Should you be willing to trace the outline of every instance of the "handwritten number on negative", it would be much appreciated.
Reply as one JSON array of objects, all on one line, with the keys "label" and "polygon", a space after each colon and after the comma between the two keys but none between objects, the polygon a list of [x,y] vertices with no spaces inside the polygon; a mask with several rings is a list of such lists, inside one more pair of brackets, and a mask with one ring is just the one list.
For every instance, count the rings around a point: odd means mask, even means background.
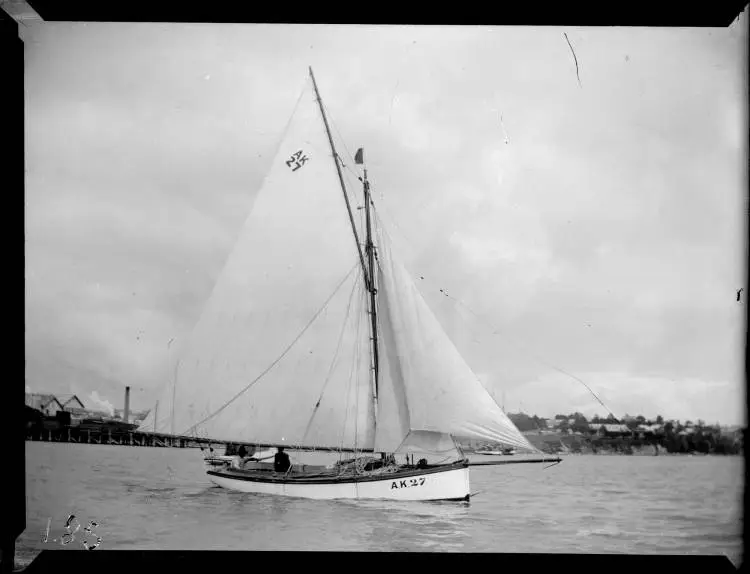
[{"label": "handwritten number on negative", "polygon": [[309,159],[307,156],[303,155],[303,151],[299,150],[290,157],[290,159],[285,162],[287,166],[293,170],[291,171],[296,171],[302,167]]},{"label": "handwritten number on negative", "polygon": [[[62,535],[60,541],[61,545],[66,545],[75,541],[75,534],[80,530],[81,525],[76,516],[72,514],[67,517],[64,527],[65,531]],[[84,529],[85,534],[81,543],[86,550],[92,550],[98,547],[103,539],[93,532],[93,528],[97,527],[98,523],[94,521],[90,521]],[[49,535],[49,520],[43,542],[46,543]],[[89,536],[95,538],[96,542],[92,544],[89,540]],[[74,521],[77,523],[74,530],[71,530]],[[56,542],[57,538],[52,541]]]},{"label": "handwritten number on negative", "polygon": [[93,536],[97,541],[93,544],[89,544],[87,540],[82,540],[82,545],[88,550],[92,550],[98,547],[102,540],[99,536],[92,531],[93,528],[98,526],[98,523],[94,521],[89,521],[88,526],[83,530],[89,535]]},{"label": "handwritten number on negative", "polygon": [[75,534],[80,528],[80,523],[78,523],[74,531],[71,532],[71,525],[74,520],[78,522],[77,518],[72,513],[67,519],[64,527],[66,531],[61,538],[61,545],[67,545],[75,540]]}]

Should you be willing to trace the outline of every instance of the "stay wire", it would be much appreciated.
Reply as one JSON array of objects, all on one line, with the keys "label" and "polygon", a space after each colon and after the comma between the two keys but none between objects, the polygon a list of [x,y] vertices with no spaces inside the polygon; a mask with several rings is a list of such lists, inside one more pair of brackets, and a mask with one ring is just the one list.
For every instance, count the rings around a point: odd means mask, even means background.
[{"label": "stay wire", "polygon": [[[354,391],[355,395],[354,399],[355,405],[354,434],[354,457],[357,458],[357,450],[359,437],[358,433],[359,427],[359,410],[360,382],[360,368],[355,368],[354,379]],[[354,363],[356,367],[360,366],[361,354],[361,340],[360,333],[362,304],[364,297],[360,296],[358,299],[360,304],[357,316],[357,328],[355,334],[355,359]],[[364,295],[364,290],[361,290],[360,295]]]},{"label": "stay wire", "polygon": [[339,336],[334,354],[330,365],[329,370],[318,398],[303,435],[302,440],[304,442],[320,406],[320,404],[337,362],[343,339],[349,319],[353,297],[359,283],[359,278],[362,272],[361,265],[357,273],[357,277],[354,282],[348,300],[345,316]]},{"label": "stay wire", "polygon": [[[343,424],[343,429],[340,444],[340,451],[343,452],[344,445],[346,434],[349,415],[350,400],[354,377],[354,372],[358,365],[358,351],[356,343],[353,350],[353,360],[350,369],[348,383],[347,387],[346,406],[345,414]],[[360,312],[359,314],[360,307],[357,307],[357,319],[355,331],[357,333],[359,332],[360,316]],[[356,447],[354,455],[356,458]]]},{"label": "stay wire", "polygon": [[204,419],[188,428],[182,435],[187,435],[195,429],[217,415],[241,396],[254,385],[259,381],[279,363],[299,340],[324,310],[348,278],[355,270],[359,264],[358,261],[347,273],[321,307],[316,312],[300,332],[276,359],[263,371],[247,385],[226,402],[218,409]]}]

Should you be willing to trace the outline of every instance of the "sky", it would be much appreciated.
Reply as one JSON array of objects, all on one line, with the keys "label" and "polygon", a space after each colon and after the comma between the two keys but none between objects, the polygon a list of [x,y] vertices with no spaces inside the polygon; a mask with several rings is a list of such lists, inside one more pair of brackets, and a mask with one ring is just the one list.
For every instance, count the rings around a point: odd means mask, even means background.
[{"label": "sky", "polygon": [[447,27],[74,23],[29,22],[18,28],[25,43],[26,387],[34,392],[75,393],[87,404],[122,408],[125,384],[131,386],[131,408],[151,408],[171,374],[179,345],[196,322],[259,189],[311,65],[335,128],[351,151],[364,146],[378,216],[443,327],[486,387],[507,410],[549,415],[579,411],[589,416],[608,412],[574,376],[585,382],[617,417],[626,413],[736,424],[745,421],[745,333],[747,282],[747,22],[744,14],[728,29]]}]

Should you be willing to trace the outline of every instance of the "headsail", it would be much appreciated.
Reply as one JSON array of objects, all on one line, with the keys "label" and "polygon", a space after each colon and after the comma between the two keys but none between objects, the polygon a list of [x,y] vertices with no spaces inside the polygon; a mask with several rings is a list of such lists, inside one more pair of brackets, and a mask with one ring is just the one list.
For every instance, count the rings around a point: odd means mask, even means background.
[{"label": "headsail", "polygon": [[405,268],[394,257],[386,237],[381,233],[378,246],[380,311],[383,344],[388,366],[381,370],[381,395],[396,403],[406,401],[395,410],[379,409],[375,450],[394,450],[406,439],[408,433],[425,432],[494,441],[534,451],[536,450],[503,412],[465,362],[425,302]]},{"label": "headsail", "polygon": [[[184,345],[176,372],[176,388],[168,384],[159,402],[159,421],[145,420],[141,428],[163,432],[197,432],[211,438],[243,442],[372,449],[374,438],[374,414],[368,356],[369,338],[365,294],[358,254],[325,128],[309,78],[276,156],[233,251],[189,340]],[[305,328],[304,333],[272,369],[237,398],[232,398],[264,371]],[[323,312],[320,306],[330,298]]]}]

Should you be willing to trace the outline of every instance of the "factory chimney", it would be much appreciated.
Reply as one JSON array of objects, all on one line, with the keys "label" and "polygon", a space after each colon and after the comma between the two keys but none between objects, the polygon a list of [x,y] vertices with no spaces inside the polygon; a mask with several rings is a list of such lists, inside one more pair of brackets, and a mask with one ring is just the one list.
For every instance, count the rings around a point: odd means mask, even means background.
[{"label": "factory chimney", "polygon": [[130,387],[126,385],[125,392],[125,400],[124,407],[123,420],[125,423],[129,423],[129,413],[130,391]]}]

